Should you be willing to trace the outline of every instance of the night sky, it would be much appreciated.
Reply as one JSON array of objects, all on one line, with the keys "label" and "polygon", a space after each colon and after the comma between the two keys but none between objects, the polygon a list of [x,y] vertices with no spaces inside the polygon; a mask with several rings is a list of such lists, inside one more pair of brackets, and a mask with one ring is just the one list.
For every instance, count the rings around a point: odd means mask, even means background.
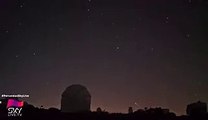
[{"label": "night sky", "polygon": [[200,100],[208,103],[208,13],[208,4],[207,0],[0,0],[0,94],[29,94],[31,98],[25,98],[26,101],[38,107],[42,105],[46,108],[53,107],[60,108],[61,95],[65,88],[72,84],[81,84],[87,87],[91,93],[92,99],[92,111],[99,107],[110,112],[127,112],[129,105],[135,109],[147,107],[153,107],[160,106],[169,109],[178,114],[184,114],[187,104]]}]

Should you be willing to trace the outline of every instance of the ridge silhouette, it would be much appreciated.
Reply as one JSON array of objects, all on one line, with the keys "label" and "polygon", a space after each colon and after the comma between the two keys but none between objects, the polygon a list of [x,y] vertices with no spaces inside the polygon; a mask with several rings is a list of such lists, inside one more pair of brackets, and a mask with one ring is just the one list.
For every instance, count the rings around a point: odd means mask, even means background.
[{"label": "ridge silhouette", "polygon": [[99,107],[98,106],[97,111],[90,111],[91,97],[91,96],[87,88],[81,85],[72,85],[68,87],[67,87],[63,93],[62,92],[61,105],[61,109],[53,108],[46,109],[42,107],[40,108],[34,106],[26,102],[24,102],[24,106],[22,108],[22,116],[18,117],[14,117],[8,116],[8,111],[6,107],[8,99],[12,99],[11,98],[3,99],[0,100],[1,101],[0,108],[0,120],[7,120],[11,119],[20,120],[208,120],[207,105],[206,103],[199,101],[198,102],[187,105],[187,110],[186,108],[187,115],[178,116],[177,117],[175,113],[169,111],[169,109],[165,109],[160,107],[155,108],[151,108],[139,109],[134,111],[132,107],[127,108],[127,113],[110,113],[106,111]]}]

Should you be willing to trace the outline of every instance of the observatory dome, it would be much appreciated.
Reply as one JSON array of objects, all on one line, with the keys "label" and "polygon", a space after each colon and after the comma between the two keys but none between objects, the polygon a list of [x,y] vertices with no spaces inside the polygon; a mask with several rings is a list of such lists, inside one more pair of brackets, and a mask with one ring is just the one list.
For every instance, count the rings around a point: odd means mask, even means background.
[{"label": "observatory dome", "polygon": [[61,111],[64,112],[79,112],[90,111],[91,97],[90,93],[89,92],[86,87],[83,87],[85,86],[74,84],[76,85],[72,85],[66,88],[66,90],[62,93],[61,104]]}]

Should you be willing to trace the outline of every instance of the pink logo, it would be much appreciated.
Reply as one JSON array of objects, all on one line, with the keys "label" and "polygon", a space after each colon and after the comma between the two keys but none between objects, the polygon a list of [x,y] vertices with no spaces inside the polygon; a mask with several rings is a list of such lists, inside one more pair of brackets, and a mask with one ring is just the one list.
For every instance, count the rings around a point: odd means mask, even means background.
[{"label": "pink logo", "polygon": [[23,107],[24,103],[23,101],[19,101],[14,99],[9,99],[7,103],[7,108],[12,107]]}]

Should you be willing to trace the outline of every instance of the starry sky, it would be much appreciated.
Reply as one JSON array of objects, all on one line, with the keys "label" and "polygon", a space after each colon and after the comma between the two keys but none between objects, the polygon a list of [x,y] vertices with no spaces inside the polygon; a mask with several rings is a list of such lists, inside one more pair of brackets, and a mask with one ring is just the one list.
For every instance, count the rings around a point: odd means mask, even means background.
[{"label": "starry sky", "polygon": [[208,102],[208,28],[208,4],[207,0],[0,0],[0,94],[29,94],[31,98],[25,98],[26,101],[38,107],[42,105],[46,108],[53,107],[60,108],[61,95],[65,88],[72,84],[81,84],[87,87],[91,94],[92,98],[92,110],[96,110],[97,106],[110,112],[127,112],[128,107],[132,106],[135,110],[140,108],[161,106],[170,110],[178,114],[185,114],[186,105],[199,100]]}]

